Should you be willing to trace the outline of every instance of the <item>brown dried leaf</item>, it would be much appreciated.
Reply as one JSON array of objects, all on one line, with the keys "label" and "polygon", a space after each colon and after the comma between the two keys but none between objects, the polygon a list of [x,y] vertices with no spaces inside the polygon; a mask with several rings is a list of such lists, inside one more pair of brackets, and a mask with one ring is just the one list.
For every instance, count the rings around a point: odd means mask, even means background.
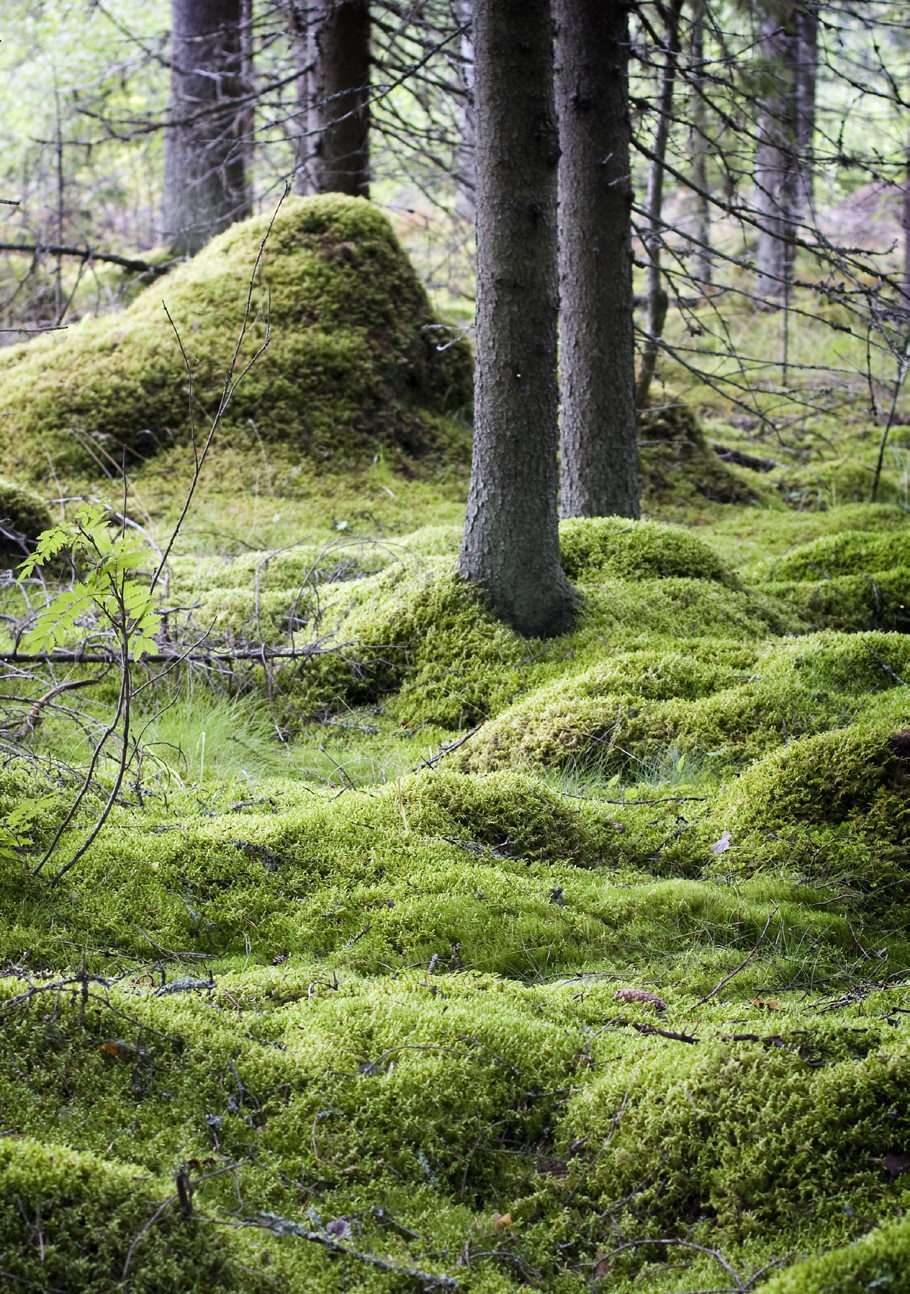
[{"label": "brown dried leaf", "polygon": [[496,1231],[500,1231],[513,1225],[513,1220],[510,1212],[503,1214],[494,1211],[493,1218],[493,1226]]}]

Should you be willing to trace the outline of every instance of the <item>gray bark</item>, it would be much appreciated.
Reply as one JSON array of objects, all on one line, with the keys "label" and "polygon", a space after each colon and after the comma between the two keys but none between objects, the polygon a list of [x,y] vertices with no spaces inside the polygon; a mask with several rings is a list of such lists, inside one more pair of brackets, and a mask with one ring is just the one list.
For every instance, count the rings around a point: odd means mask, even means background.
[{"label": "gray bark", "polygon": [[308,0],[304,6],[307,18],[308,74],[308,166],[307,191],[314,193],[339,192],[354,196],[369,197],[370,16],[368,0]]},{"label": "gray bark", "polygon": [[557,331],[556,194],[558,139],[553,98],[552,27],[548,0],[474,0],[477,221],[477,266],[475,434],[470,492],[459,569],[461,577],[483,588],[495,613],[522,634],[545,635],[561,632],[571,625],[574,597],[560,563],[557,504]]},{"label": "gray bark", "polygon": [[908,143],[906,151],[905,176],[902,199],[902,224],[904,232],[904,253],[902,291],[904,309],[910,311],[910,143]]},{"label": "gray bark", "polygon": [[636,390],[636,406],[640,410],[647,406],[650,388],[655,371],[668,305],[668,295],[663,285],[661,266],[661,250],[663,238],[663,195],[664,165],[669,137],[672,107],[679,52],[679,21],[683,0],[670,0],[667,10],[666,44],[658,100],[658,115],[649,169],[646,205],[647,216],[643,239],[647,260],[646,283],[647,317],[646,333]]},{"label": "gray bark", "polygon": [[474,221],[476,214],[475,191],[476,182],[475,169],[476,136],[473,95],[473,64],[472,7],[471,0],[459,0],[459,18],[465,28],[460,39],[460,56],[457,63],[456,72],[463,94],[460,106],[460,127],[461,135],[458,153],[456,182],[457,192],[455,208],[458,215],[466,221]]},{"label": "gray bark", "polygon": [[162,212],[163,236],[175,254],[193,254],[234,221],[246,217],[251,210],[245,168],[246,134],[249,121],[249,105],[243,102],[244,88],[241,36],[242,0],[172,0],[172,58],[171,91],[165,140],[165,173]]},{"label": "gray bark", "polygon": [[561,305],[561,361],[563,389],[561,507],[563,516],[640,515],[635,401],[631,223],[630,126],[628,99],[628,6],[620,0],[554,0],[557,29],[556,92],[560,134],[559,195],[559,258]]},{"label": "gray bark", "polygon": [[757,190],[756,207],[761,225],[758,244],[755,295],[768,304],[776,304],[787,299],[792,280],[796,237],[812,201],[813,181],[812,143],[815,123],[815,87],[817,54],[818,4],[811,0],[762,0],[761,38],[767,87],[758,103],[759,144],[756,153],[755,176]]},{"label": "gray bark", "polygon": [[308,131],[310,92],[309,57],[310,52],[307,32],[309,15],[306,0],[291,4],[289,12],[289,31],[297,75],[295,83],[295,112],[293,133],[294,161],[292,176],[292,186],[295,193],[305,196],[313,192],[310,164],[312,152]]},{"label": "gray bark", "polygon": [[710,286],[713,278],[713,261],[711,251],[711,219],[707,160],[709,151],[707,113],[705,101],[700,91],[703,84],[705,0],[695,0],[690,41],[690,63],[693,91],[692,114],[692,129],[690,135],[690,151],[692,159],[692,173],[695,189],[693,274],[695,279],[704,287]]}]

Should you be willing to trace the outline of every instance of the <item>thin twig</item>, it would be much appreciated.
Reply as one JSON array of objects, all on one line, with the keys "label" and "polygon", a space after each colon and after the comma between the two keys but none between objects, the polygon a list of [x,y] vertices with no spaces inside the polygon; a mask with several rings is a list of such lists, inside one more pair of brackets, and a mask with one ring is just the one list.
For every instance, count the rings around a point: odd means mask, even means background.
[{"label": "thin twig", "polygon": [[429,1273],[416,1268],[401,1266],[381,1257],[345,1246],[333,1237],[324,1232],[311,1230],[299,1224],[272,1213],[260,1213],[251,1218],[240,1220],[241,1225],[253,1226],[269,1230],[280,1236],[289,1235],[320,1245],[332,1253],[351,1258],[400,1277],[406,1277],[416,1281],[429,1290],[436,1288],[459,1290],[459,1281],[445,1274]]},{"label": "thin twig", "polygon": [[750,952],[743,962],[724,978],[705,996],[694,1005],[700,1006],[709,1000],[748,965],[754,956],[763,940],[773,917],[778,910],[779,904],[775,903],[768,916],[764,929]]}]

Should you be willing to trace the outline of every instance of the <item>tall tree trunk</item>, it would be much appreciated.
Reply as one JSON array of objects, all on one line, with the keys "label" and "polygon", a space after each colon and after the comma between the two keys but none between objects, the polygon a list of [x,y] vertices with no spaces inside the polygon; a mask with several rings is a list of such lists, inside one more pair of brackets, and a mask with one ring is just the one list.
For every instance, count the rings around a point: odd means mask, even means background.
[{"label": "tall tree trunk", "polygon": [[455,208],[458,215],[466,221],[474,221],[476,213],[475,190],[476,185],[475,164],[476,137],[474,107],[474,91],[472,17],[472,0],[459,0],[459,18],[464,29],[460,39],[460,55],[457,65],[457,76],[463,95],[459,110],[460,122],[460,144],[458,152],[456,182],[457,193]]},{"label": "tall tree trunk", "polygon": [[293,135],[294,158],[292,176],[293,192],[304,196],[315,192],[311,171],[312,147],[308,132],[309,124],[310,82],[308,26],[311,14],[306,0],[292,0],[289,9],[288,19],[291,48],[296,69],[296,79],[294,84],[295,104]]},{"label": "tall tree trunk", "polygon": [[796,220],[804,220],[814,207],[814,190],[815,168],[814,140],[816,121],[816,95],[818,56],[818,37],[820,0],[801,0],[796,16],[796,88],[795,125],[797,150],[796,155]]},{"label": "tall tree trunk", "polygon": [[693,93],[692,100],[690,143],[695,206],[694,218],[695,230],[695,244],[693,258],[694,279],[705,287],[710,286],[713,278],[713,261],[711,251],[711,218],[707,161],[709,155],[707,108],[702,92],[704,82],[704,35],[706,0],[695,0],[690,39],[690,74]]},{"label": "tall tree trunk", "polygon": [[643,238],[647,260],[646,283],[647,315],[646,335],[636,389],[636,404],[639,411],[647,406],[650,388],[656,367],[668,306],[668,295],[664,287],[661,269],[661,249],[663,238],[663,193],[664,165],[669,136],[675,80],[680,49],[679,36],[679,21],[683,0],[670,0],[666,13],[666,43],[658,100],[658,116],[648,176],[646,207],[647,215]]},{"label": "tall tree trunk", "polygon": [[309,106],[308,117],[310,192],[338,192],[365,197],[369,197],[369,135],[370,21],[368,0],[309,0],[307,10]]},{"label": "tall tree trunk", "polygon": [[561,303],[561,358],[563,391],[561,505],[563,516],[639,515],[639,488],[634,389],[634,344],[631,229],[630,128],[628,97],[628,6],[620,0],[554,0],[557,29],[556,91],[561,153],[559,168],[559,260]]},{"label": "tall tree trunk", "polygon": [[815,121],[815,93],[819,4],[814,0],[761,0],[762,23],[761,38],[767,88],[758,102],[758,142],[755,170],[757,192],[756,207],[761,226],[758,244],[755,295],[768,306],[787,300],[792,279],[798,227],[812,201],[813,181],[812,147]]},{"label": "tall tree trunk", "polygon": [[474,0],[477,215],[477,267],[475,433],[471,483],[459,569],[462,578],[483,587],[496,614],[524,635],[547,635],[565,630],[571,622],[574,595],[561,568],[557,516],[557,336],[556,183],[559,146],[553,98],[552,25],[548,0]]},{"label": "tall tree trunk", "polygon": [[902,294],[904,299],[902,304],[905,310],[910,312],[910,143],[908,141],[905,158],[905,179],[902,200],[902,222],[904,233],[904,252]]},{"label": "tall tree trunk", "polygon": [[175,253],[192,255],[235,220],[245,218],[251,210],[244,163],[244,125],[248,118],[248,105],[244,103],[243,66],[240,30],[243,0],[172,0],[172,59],[171,92],[165,140],[165,173],[162,216],[164,237]]}]

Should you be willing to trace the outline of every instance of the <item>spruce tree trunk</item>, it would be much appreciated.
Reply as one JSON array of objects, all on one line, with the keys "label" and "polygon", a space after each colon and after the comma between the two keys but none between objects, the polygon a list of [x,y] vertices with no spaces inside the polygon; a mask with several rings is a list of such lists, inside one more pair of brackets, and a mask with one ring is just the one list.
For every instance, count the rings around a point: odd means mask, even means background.
[{"label": "spruce tree trunk", "polygon": [[368,0],[309,0],[307,5],[308,77],[308,191],[316,193],[339,192],[354,196],[369,197],[369,98],[370,76],[370,21]]},{"label": "spruce tree trunk", "polygon": [[308,24],[310,17],[310,11],[306,0],[294,0],[289,9],[289,33],[297,76],[294,84],[295,106],[293,133],[294,161],[292,175],[292,185],[294,193],[305,196],[314,192],[310,166],[312,155],[312,147],[308,132],[309,122],[310,84]]},{"label": "spruce tree trunk", "polygon": [[171,91],[165,140],[165,170],[162,217],[164,239],[176,254],[193,255],[217,233],[251,213],[244,161],[247,145],[244,138],[250,107],[244,102],[243,61],[241,42],[242,0],[172,0],[172,58]]},{"label": "spruce tree trunk", "polygon": [[628,101],[628,6],[620,0],[553,0],[557,26],[556,92],[561,154],[559,166],[559,244],[561,356],[563,400],[561,474],[562,516],[639,515],[639,484],[636,430],[631,226],[630,125]]},{"label": "spruce tree trunk", "polygon": [[693,277],[704,287],[710,286],[713,278],[713,261],[711,251],[711,218],[707,161],[709,154],[707,108],[701,91],[705,81],[703,72],[704,52],[705,0],[695,0],[690,40],[690,73],[693,90],[691,118],[690,147],[695,206],[694,221],[695,244],[693,256]]},{"label": "spruce tree trunk", "polygon": [[663,214],[663,195],[664,167],[669,136],[674,89],[679,53],[679,21],[683,0],[671,0],[666,9],[666,41],[658,101],[658,116],[649,169],[646,208],[647,215],[643,238],[647,260],[646,294],[647,304],[647,325],[635,395],[637,410],[643,410],[648,404],[650,387],[655,372],[669,301],[661,270],[661,253],[664,233]]},{"label": "spruce tree trunk", "polygon": [[902,224],[904,232],[904,255],[902,282],[903,308],[910,313],[910,142],[908,142],[905,157],[905,176],[902,199]]},{"label": "spruce tree trunk", "polygon": [[756,208],[761,226],[758,243],[755,294],[767,306],[786,301],[792,281],[796,242],[800,225],[812,204],[818,16],[819,4],[812,0],[762,0],[761,40],[766,87],[758,102],[757,127],[759,138],[755,164]]},{"label": "spruce tree trunk", "polygon": [[477,221],[477,267],[475,433],[471,484],[458,573],[484,589],[496,614],[524,635],[547,635],[564,631],[571,623],[574,596],[560,565],[557,511],[557,337],[556,182],[559,146],[553,99],[552,25],[548,0],[474,0]]},{"label": "spruce tree trunk", "polygon": [[476,140],[473,85],[474,81],[473,66],[472,7],[471,0],[459,0],[458,12],[461,24],[465,29],[461,34],[459,56],[456,73],[463,95],[459,109],[460,125],[460,143],[457,160],[455,209],[458,216],[467,221],[473,222],[476,216],[475,189],[476,185],[475,166],[475,154]]}]

